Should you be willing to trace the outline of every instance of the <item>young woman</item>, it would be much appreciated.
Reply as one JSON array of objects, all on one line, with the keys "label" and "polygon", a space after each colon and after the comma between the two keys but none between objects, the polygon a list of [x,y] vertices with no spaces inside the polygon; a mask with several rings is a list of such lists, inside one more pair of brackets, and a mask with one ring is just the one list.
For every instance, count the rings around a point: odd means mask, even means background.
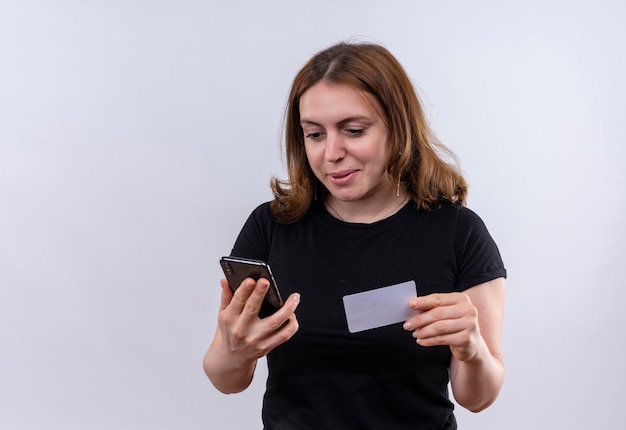
[{"label": "young woman", "polygon": [[[267,280],[245,280],[234,295],[224,279],[216,335],[205,356],[203,368],[214,385],[226,394],[241,391],[250,385],[258,358],[267,355],[269,373],[263,405],[263,421],[266,429],[456,429],[456,424],[447,389],[449,381],[456,401],[471,411],[481,411],[495,400],[502,386],[504,370],[500,347],[506,272],[497,248],[480,218],[464,206],[468,187],[461,174],[442,156],[451,154],[433,137],[410,79],[396,59],[381,45],[340,43],[316,54],[296,76],[289,96],[286,126],[287,181],[272,180],[274,200],[258,207],[248,219],[234,245],[232,255],[268,261],[286,304],[274,314],[261,320],[257,314],[268,287]],[[406,321],[352,333],[349,328],[343,297],[407,282],[415,282],[417,293],[404,305],[413,312]]]}]

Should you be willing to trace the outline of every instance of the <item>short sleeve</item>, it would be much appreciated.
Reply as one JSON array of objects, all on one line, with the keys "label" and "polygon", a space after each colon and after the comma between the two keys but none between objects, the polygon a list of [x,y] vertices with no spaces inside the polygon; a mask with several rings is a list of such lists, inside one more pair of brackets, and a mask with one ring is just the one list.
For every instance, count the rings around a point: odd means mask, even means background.
[{"label": "short sleeve", "polygon": [[268,203],[264,203],[256,208],[249,216],[238,236],[231,252],[232,256],[242,257],[260,260],[267,261],[270,247],[270,241],[273,225],[271,211]]},{"label": "short sleeve", "polygon": [[463,207],[459,210],[457,224],[455,249],[457,265],[457,274],[456,287],[460,292],[469,288],[500,277],[506,277],[507,275],[499,250],[481,218],[468,208]]}]

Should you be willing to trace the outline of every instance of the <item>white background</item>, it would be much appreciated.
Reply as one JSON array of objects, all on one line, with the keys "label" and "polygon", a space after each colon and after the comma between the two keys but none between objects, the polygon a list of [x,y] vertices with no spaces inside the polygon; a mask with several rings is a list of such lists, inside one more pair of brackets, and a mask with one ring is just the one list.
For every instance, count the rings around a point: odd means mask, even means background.
[{"label": "white background", "polygon": [[622,425],[625,337],[621,328],[624,311],[626,112],[626,7],[622,1],[363,1],[183,1],[1,0],[0,13],[0,429],[258,429],[265,373],[263,362],[252,386],[242,394],[224,396],[211,386],[201,370],[201,359],[214,331],[219,295],[219,256],[228,253],[243,222],[253,208],[270,197],[268,182],[272,175],[285,176],[280,153],[281,128],[287,91],[296,72],[312,54],[338,41],[353,37],[381,42],[397,56],[415,82],[439,138],[457,153],[470,183],[469,206],[481,215],[498,243],[509,272],[504,341],[507,375],[501,396],[491,408],[477,415],[457,409],[461,429],[617,428]]}]

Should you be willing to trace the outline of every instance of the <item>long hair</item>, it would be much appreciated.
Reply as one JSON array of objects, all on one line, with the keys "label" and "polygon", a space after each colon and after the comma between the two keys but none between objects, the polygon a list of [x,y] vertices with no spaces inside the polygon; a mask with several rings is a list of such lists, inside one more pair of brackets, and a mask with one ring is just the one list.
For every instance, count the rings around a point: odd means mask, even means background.
[{"label": "long hair", "polygon": [[272,178],[271,185],[274,196],[271,206],[273,214],[280,223],[294,223],[304,216],[315,199],[322,200],[329,192],[315,177],[306,156],[299,106],[300,98],[310,87],[323,80],[330,83],[344,85],[373,96],[382,110],[379,114],[389,130],[391,149],[387,167],[388,174],[400,183],[419,208],[429,211],[436,209],[445,201],[465,203],[467,192],[467,184],[456,166],[448,162],[446,158],[456,161],[454,154],[437,140],[426,119],[422,107],[412,83],[402,66],[388,50],[379,45],[367,43],[339,43],[319,52],[308,61],[295,77],[288,99],[285,120],[285,151],[288,173],[288,181]]}]

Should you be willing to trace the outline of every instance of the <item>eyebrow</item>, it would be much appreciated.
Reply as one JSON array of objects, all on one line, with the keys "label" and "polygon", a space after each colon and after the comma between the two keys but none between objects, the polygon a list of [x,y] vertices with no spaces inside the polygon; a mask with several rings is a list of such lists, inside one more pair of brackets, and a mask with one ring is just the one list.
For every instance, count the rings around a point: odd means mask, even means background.
[{"label": "eyebrow", "polygon": [[[343,125],[352,121],[365,121],[369,123],[373,123],[374,122],[370,117],[366,116],[354,116],[346,118],[345,118],[336,123],[339,125]],[[300,125],[308,124],[320,126],[322,125],[314,121],[305,118],[300,120]]]}]

